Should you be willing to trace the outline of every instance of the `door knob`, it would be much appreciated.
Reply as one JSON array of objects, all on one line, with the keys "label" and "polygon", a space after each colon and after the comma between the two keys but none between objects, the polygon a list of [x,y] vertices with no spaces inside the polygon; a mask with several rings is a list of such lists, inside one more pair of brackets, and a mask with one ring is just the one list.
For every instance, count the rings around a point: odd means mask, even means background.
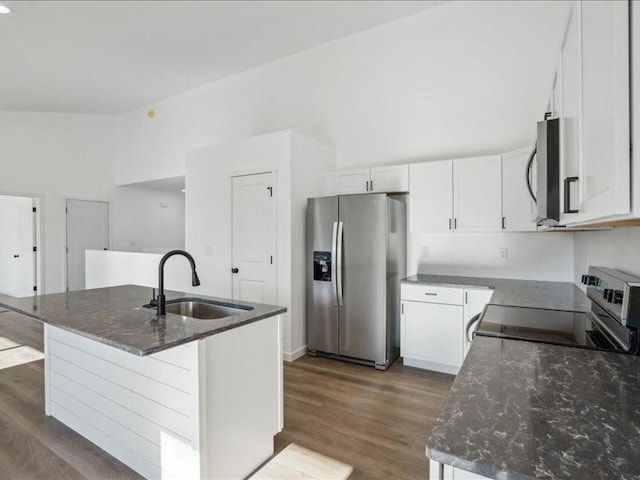
[{"label": "door knob", "polygon": [[239,273],[239,269],[235,267],[231,269],[231,271],[234,275],[235,274]]}]

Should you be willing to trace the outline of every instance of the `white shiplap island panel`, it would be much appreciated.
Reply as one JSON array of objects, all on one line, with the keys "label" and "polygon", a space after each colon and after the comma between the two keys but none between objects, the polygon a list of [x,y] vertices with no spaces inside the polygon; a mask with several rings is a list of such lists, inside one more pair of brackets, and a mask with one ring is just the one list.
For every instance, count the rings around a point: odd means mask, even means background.
[{"label": "white shiplap island panel", "polygon": [[121,461],[146,478],[244,478],[273,453],[273,436],[283,428],[282,331],[281,316],[277,315],[151,355],[140,357],[45,323],[45,405],[47,414],[55,417]]}]

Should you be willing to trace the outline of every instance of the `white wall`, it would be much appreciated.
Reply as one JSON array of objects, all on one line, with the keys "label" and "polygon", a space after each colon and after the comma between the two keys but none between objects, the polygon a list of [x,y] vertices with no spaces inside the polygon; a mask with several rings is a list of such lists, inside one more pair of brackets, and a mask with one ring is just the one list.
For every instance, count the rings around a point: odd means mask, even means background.
[{"label": "white wall", "polygon": [[[65,198],[111,201],[110,222],[110,247],[131,250],[153,247],[159,248],[184,246],[184,199],[182,193],[169,194],[129,188],[115,188],[115,161],[116,121],[114,117],[93,115],[0,111],[0,193],[41,197],[43,281],[45,294],[65,290]],[[169,209],[160,208],[160,201],[168,203]]]},{"label": "white wall", "polygon": [[[150,287],[148,301],[152,294],[151,288],[156,288],[156,295],[159,281],[158,274],[158,266],[163,254],[114,251],[88,250],[86,254],[86,289],[132,284]],[[165,265],[165,288],[170,290],[198,293],[198,287],[191,287],[191,269],[186,259],[178,256],[169,259]]]},{"label": "white wall", "polygon": [[[542,117],[568,7],[565,2],[454,2],[402,20],[349,36],[125,114],[118,117],[118,184],[124,184],[184,174],[185,155],[188,150],[229,140],[287,129],[293,129],[334,146],[338,153],[338,166],[348,167],[505,151],[531,143],[535,134],[535,121]],[[146,115],[149,108],[156,109],[152,119]]]},{"label": "white wall", "polygon": [[203,294],[232,298],[232,280],[231,276],[232,246],[231,230],[232,226],[232,176],[270,171],[276,171],[277,249],[275,262],[277,271],[277,304],[286,306],[288,310],[283,316],[285,357],[290,359],[304,350],[306,342],[305,281],[305,212],[307,196],[321,196],[324,178],[319,172],[332,168],[335,162],[334,152],[325,146],[290,131],[283,131],[242,140],[227,142],[192,151],[188,154],[186,181],[186,247],[196,261],[201,281]]},{"label": "white wall", "polygon": [[115,191],[111,211],[114,220],[111,246],[112,250],[127,251],[140,251],[152,249],[161,249],[166,250],[174,248],[184,249],[185,243],[185,194],[181,192],[162,192],[137,188],[119,187]]},{"label": "white wall", "polygon": [[619,227],[612,230],[581,232],[575,234],[575,263],[573,275],[573,281],[580,286],[581,275],[587,273],[588,266],[604,266],[624,271],[634,275],[640,276],[640,227]]},{"label": "white wall", "polygon": [[[572,281],[573,263],[573,234],[561,232],[545,232],[543,233],[500,233],[458,234],[410,234],[408,240],[408,274],[426,273],[541,280],[560,281]],[[507,260],[500,258],[499,248],[507,247]],[[427,259],[423,257],[423,247],[428,247],[429,255]]]},{"label": "white wall", "polygon": [[41,197],[43,232],[43,261],[44,289],[46,293],[63,291],[65,283],[65,212],[65,198],[100,200],[109,200],[114,187],[113,161],[115,154],[115,119],[108,116],[67,114],[0,111],[0,193]]}]

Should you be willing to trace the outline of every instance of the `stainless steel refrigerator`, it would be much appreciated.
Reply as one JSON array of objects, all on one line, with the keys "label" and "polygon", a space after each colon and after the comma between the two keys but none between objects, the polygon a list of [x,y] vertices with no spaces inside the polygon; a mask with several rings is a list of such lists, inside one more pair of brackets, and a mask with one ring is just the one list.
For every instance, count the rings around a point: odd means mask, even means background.
[{"label": "stainless steel refrigerator", "polygon": [[311,355],[323,355],[371,365],[384,371],[399,355],[400,293],[400,280],[406,273],[406,207],[403,201],[384,194],[362,194],[308,199],[307,208],[307,298],[307,320],[308,350]]}]

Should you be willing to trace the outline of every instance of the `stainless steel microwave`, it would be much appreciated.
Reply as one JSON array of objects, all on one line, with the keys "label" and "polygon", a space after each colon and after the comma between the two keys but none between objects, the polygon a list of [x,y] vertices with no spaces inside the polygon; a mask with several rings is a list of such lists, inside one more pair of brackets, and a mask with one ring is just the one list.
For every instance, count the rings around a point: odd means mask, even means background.
[{"label": "stainless steel microwave", "polygon": [[537,123],[537,167],[536,220],[538,225],[549,226],[555,226],[559,224],[560,218],[560,150],[559,119],[548,119]]}]

